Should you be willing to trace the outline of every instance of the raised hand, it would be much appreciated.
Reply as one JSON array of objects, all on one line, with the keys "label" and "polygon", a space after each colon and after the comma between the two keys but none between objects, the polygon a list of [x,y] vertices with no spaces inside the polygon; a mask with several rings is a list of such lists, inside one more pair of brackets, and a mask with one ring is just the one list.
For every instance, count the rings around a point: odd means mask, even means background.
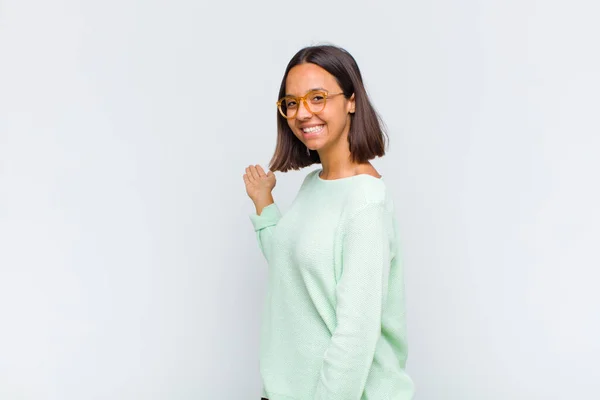
[{"label": "raised hand", "polygon": [[246,168],[246,172],[243,176],[247,193],[254,203],[258,214],[260,214],[263,208],[274,202],[273,198],[271,193],[276,184],[276,177],[272,171],[266,173],[260,165],[251,165]]}]

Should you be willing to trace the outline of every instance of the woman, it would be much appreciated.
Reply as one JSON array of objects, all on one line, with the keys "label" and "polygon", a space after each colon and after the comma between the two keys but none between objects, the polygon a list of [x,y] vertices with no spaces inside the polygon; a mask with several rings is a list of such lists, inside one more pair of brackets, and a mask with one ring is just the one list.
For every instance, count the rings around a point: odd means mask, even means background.
[{"label": "woman", "polygon": [[[414,384],[404,370],[407,354],[402,265],[399,260],[399,246],[392,199],[381,176],[369,161],[384,154],[385,138],[377,115],[367,96],[359,69],[353,57],[343,49],[333,46],[312,46],[300,50],[288,64],[280,88],[278,106],[278,136],[276,149],[267,174],[259,165],[247,167],[243,177],[247,193],[254,203],[257,213],[250,216],[262,251],[269,265],[268,282],[261,334],[260,368],[263,384],[263,399],[277,400],[340,399],[399,400],[412,399]],[[320,163],[321,168],[308,174],[288,212],[282,216],[271,195],[277,181],[272,171],[284,172]]]}]

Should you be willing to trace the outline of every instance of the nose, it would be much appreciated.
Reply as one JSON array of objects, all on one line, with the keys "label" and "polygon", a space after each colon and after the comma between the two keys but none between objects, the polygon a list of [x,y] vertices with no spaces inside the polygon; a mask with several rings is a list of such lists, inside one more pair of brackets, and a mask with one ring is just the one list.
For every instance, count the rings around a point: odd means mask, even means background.
[{"label": "nose", "polygon": [[300,101],[299,107],[297,113],[296,118],[301,120],[308,119],[312,117],[312,114],[307,105],[306,101]]}]

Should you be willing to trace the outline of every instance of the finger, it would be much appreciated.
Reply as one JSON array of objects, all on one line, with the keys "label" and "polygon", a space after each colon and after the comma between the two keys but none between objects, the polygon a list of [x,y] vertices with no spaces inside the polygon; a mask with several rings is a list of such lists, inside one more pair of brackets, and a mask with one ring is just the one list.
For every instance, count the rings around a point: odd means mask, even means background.
[{"label": "finger", "polygon": [[258,173],[260,177],[265,177],[266,175],[266,174],[264,170],[260,165],[256,165],[256,168]]},{"label": "finger", "polygon": [[253,176],[251,170],[251,166],[250,166],[248,167],[247,167],[245,171],[246,171],[246,175],[249,180],[249,181],[253,181]]},{"label": "finger", "polygon": [[254,179],[258,180],[260,178],[258,172],[256,168],[256,166],[250,166],[250,170],[252,175]]},{"label": "finger", "polygon": [[245,183],[249,183],[249,178],[247,174],[244,174],[243,177],[243,179]]}]

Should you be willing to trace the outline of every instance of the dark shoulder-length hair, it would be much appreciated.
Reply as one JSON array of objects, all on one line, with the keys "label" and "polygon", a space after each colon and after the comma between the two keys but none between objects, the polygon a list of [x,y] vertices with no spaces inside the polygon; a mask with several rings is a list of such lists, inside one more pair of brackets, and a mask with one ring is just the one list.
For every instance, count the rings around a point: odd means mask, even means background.
[{"label": "dark shoulder-length hair", "polygon": [[[348,136],[348,141],[352,162],[364,163],[370,160],[384,155],[388,137],[384,129],[384,125],[371,103],[366,92],[360,70],[355,60],[351,54],[342,48],[331,45],[319,45],[306,47],[297,52],[287,65],[280,87],[278,99],[284,97],[286,93],[286,80],[289,72],[294,66],[306,63],[316,64],[334,76],[347,99],[355,94],[355,112],[351,115],[350,128]],[[308,152],[306,146],[295,136],[290,128],[286,119],[277,110],[277,120],[278,134],[276,148],[269,165],[270,170],[285,172],[289,170],[297,170],[316,163],[321,163],[317,151]]]}]

